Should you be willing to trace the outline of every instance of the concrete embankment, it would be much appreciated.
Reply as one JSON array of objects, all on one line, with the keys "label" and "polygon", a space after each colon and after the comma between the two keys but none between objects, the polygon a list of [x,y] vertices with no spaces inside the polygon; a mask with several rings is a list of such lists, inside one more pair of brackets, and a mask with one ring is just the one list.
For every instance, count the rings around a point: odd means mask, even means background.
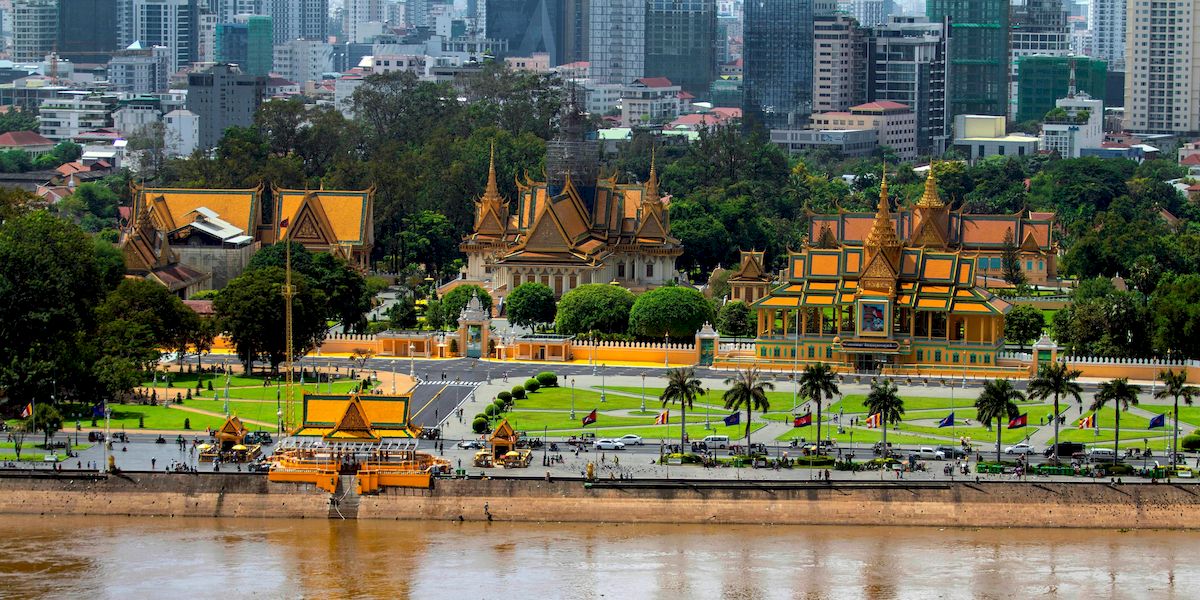
[{"label": "concrete embankment", "polygon": [[[392,488],[359,499],[356,514],[359,519],[435,520],[485,520],[489,513],[495,521],[735,523],[811,525],[815,524],[1200,529],[1200,485],[1006,482],[843,482],[830,485],[802,482],[603,481],[588,486],[577,480],[493,479],[489,480],[438,480],[430,490]],[[270,483],[259,474],[165,474],[135,473],[111,477],[0,477],[0,513],[321,518],[329,516],[329,496],[311,486]]]}]

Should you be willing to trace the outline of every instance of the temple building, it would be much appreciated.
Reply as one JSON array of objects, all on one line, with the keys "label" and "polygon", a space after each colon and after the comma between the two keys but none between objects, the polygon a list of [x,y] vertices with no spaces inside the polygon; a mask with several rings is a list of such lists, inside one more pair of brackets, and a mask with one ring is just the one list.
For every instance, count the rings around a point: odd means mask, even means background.
[{"label": "temple building", "polygon": [[[789,254],[783,282],[752,306],[758,314],[757,359],[763,361],[796,364],[822,362],[857,371],[913,371],[960,366],[993,367],[1003,346],[1003,318],[1012,306],[976,284],[981,259],[990,257],[962,242],[962,233],[989,221],[967,220],[963,215],[949,211],[939,197],[932,173],[926,180],[924,194],[912,211],[892,214],[885,177],[875,215],[866,225],[844,213],[821,219],[818,242]],[[996,224],[1002,228],[1020,220],[1000,220]],[[834,237],[832,227],[836,225],[842,238]]]},{"label": "temple building", "polygon": [[374,189],[358,191],[298,190],[274,189],[275,213],[272,239],[278,240],[287,237],[303,245],[312,252],[326,252],[343,257],[351,264],[363,270],[368,269],[374,242],[373,207]]},{"label": "temple building", "polygon": [[[590,140],[564,141],[550,142],[548,181],[518,180],[516,205],[499,194],[493,153],[486,190],[476,203],[474,230],[459,246],[467,256],[465,280],[478,283],[500,298],[522,283],[539,282],[551,288],[559,296],[580,285],[590,283],[613,283],[637,291],[664,285],[679,278],[674,263],[683,250],[679,240],[671,236],[667,201],[659,192],[657,170],[653,164],[646,183],[619,184],[616,176],[599,175],[593,159],[581,158],[599,156]],[[562,144],[582,145],[567,152],[558,147]]]},{"label": "temple building", "polygon": [[730,289],[730,296],[728,300],[752,303],[768,295],[773,280],[771,273],[767,270],[763,251],[741,251],[739,267],[729,277],[727,281]]}]

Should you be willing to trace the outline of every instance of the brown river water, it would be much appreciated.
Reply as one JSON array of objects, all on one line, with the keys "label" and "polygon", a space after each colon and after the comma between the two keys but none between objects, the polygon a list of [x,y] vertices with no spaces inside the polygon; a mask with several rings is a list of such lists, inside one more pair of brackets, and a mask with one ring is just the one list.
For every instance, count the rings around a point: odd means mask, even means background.
[{"label": "brown river water", "polygon": [[0,598],[242,599],[261,598],[601,599],[624,600],[659,598],[797,599],[1052,598],[1196,598],[1200,591],[1200,533],[1156,531],[962,529],[859,527],[600,525],[226,519],[0,516]]}]

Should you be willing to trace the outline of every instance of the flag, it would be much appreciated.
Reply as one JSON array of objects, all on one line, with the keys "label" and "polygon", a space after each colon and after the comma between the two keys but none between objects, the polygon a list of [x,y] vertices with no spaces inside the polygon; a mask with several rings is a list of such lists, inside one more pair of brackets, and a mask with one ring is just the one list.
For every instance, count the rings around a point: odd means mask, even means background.
[{"label": "flag", "polygon": [[1094,413],[1080,420],[1078,427],[1080,429],[1085,429],[1092,428],[1095,424],[1095,415]]},{"label": "flag", "polygon": [[732,426],[740,424],[740,412],[734,412],[723,419],[725,426]]},{"label": "flag", "polygon": [[289,225],[289,219],[285,218],[280,221],[279,226],[281,228],[287,228]]},{"label": "flag", "polygon": [[655,425],[664,425],[669,423],[669,410],[663,410],[657,417],[655,421]]},{"label": "flag", "polygon": [[881,423],[881,413],[874,413],[869,416],[866,420],[866,428],[878,428]]},{"label": "flag", "polygon": [[938,427],[941,428],[953,426],[955,421],[955,416],[954,412],[952,412],[943,419],[939,421]]},{"label": "flag", "polygon": [[100,403],[96,403],[91,409],[91,413],[93,418],[99,418],[103,417],[103,409]]},{"label": "flag", "polygon": [[26,407],[22,411],[21,418],[30,418],[33,414],[33,407],[32,403],[28,403]]},{"label": "flag", "polygon": [[812,416],[811,412],[810,412],[803,415],[794,417],[794,427],[804,427],[812,425]]},{"label": "flag", "polygon": [[597,413],[596,408],[582,419],[582,426],[586,427],[588,425],[597,422]]},{"label": "flag", "polygon": [[1007,427],[1008,429],[1012,429],[1021,428],[1027,426],[1028,417],[1027,413],[1020,415],[1017,417],[1010,420]]},{"label": "flag", "polygon": [[1151,429],[1165,426],[1165,412],[1164,414],[1160,414],[1152,418],[1149,422],[1148,428]]}]

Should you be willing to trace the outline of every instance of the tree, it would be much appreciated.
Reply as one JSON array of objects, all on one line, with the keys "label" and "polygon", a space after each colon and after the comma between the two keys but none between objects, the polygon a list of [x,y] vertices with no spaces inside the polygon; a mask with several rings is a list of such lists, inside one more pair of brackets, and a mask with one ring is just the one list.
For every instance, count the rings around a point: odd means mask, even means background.
[{"label": "tree", "polygon": [[44,435],[44,447],[48,445],[49,439],[62,429],[62,418],[57,408],[47,403],[38,403],[35,407],[31,418],[35,434],[38,429],[42,431]]},{"label": "tree", "polygon": [[1173,354],[1188,358],[1200,358],[1200,275],[1184,275],[1171,278],[1163,277],[1164,281],[1160,282],[1150,301],[1150,313],[1152,317],[1152,337],[1154,349],[1163,354]]},{"label": "tree", "polygon": [[249,272],[267,267],[286,268],[287,243],[291,245],[291,266],[294,273],[299,273],[307,277],[310,284],[321,291],[325,302],[321,309],[326,318],[339,321],[346,332],[365,327],[365,314],[371,309],[372,297],[367,288],[365,278],[344,259],[327,253],[312,253],[298,242],[288,241],[264,247],[253,255],[246,269]]},{"label": "tree", "polygon": [[687,441],[686,428],[686,410],[691,407],[698,396],[706,395],[707,391],[702,386],[702,382],[696,377],[694,367],[681,367],[667,370],[667,384],[660,397],[661,402],[664,407],[669,403],[679,402],[681,411],[681,452],[687,451],[684,447]]},{"label": "tree", "polygon": [[651,290],[638,296],[629,313],[629,330],[635,335],[660,340],[665,334],[678,340],[690,338],[705,324],[713,321],[713,307],[700,292],[694,289],[680,286],[667,286]]},{"label": "tree", "polygon": [[1005,419],[1010,420],[1019,416],[1019,411],[1015,402],[1025,400],[1025,395],[1015,389],[1010,381],[1006,379],[993,379],[987,381],[975,402],[978,421],[985,423],[995,422],[997,439],[996,444],[996,461],[1001,463],[1001,437]]},{"label": "tree", "polygon": [[623,333],[627,330],[630,316],[630,311],[635,302],[634,294],[625,289],[614,285],[598,284],[585,284],[566,292],[559,302],[555,320],[557,332],[561,334],[574,335],[596,331],[606,333]]},{"label": "tree", "polygon": [[396,299],[395,303],[389,307],[386,314],[393,329],[402,329],[414,327],[417,323],[417,318],[415,302],[411,296],[403,296]]},{"label": "tree", "polygon": [[39,120],[36,111],[23,110],[17,105],[8,107],[11,109],[0,114],[0,133],[6,133],[14,131],[37,131],[39,126]]},{"label": "tree", "polygon": [[736,337],[752,337],[755,333],[755,324],[752,319],[749,307],[744,301],[732,301],[722,306],[717,318],[717,324],[719,332],[724,335]]},{"label": "tree", "polygon": [[1069,369],[1065,363],[1056,362],[1052,362],[1041,365],[1037,376],[1030,381],[1028,389],[1028,398],[1038,400],[1043,400],[1052,397],[1054,404],[1053,422],[1054,428],[1054,450],[1052,456],[1054,460],[1058,462],[1059,436],[1059,419],[1060,413],[1059,404],[1060,398],[1073,397],[1077,403],[1081,403],[1082,386],[1076,381],[1082,374],[1080,370]]},{"label": "tree", "polygon": [[1169,397],[1173,399],[1173,413],[1172,452],[1168,466],[1176,464],[1175,456],[1178,452],[1179,414],[1179,402],[1181,398],[1190,406],[1196,396],[1200,394],[1200,388],[1193,386],[1187,385],[1188,374],[1185,368],[1176,373],[1172,368],[1159,373],[1158,379],[1163,382],[1164,387],[1155,393],[1155,399],[1161,399]]},{"label": "tree", "polygon": [[441,300],[441,307],[444,321],[449,325],[456,326],[459,318],[473,295],[478,295],[483,310],[490,311],[492,307],[493,301],[489,293],[478,285],[469,284],[459,286],[447,293]]},{"label": "tree", "polygon": [[822,403],[824,399],[832,400],[840,392],[837,382],[836,375],[829,366],[824,363],[807,365],[799,377],[798,389],[800,394],[815,403],[817,409],[816,428],[818,451],[820,450],[822,418]]},{"label": "tree", "polygon": [[313,288],[307,277],[294,273],[292,278],[295,294],[292,300],[293,312],[293,327],[292,332],[294,356],[286,357],[284,285],[286,273],[277,267],[266,267],[246,272],[229,283],[214,302],[214,309],[233,342],[239,356],[250,373],[254,359],[268,360],[274,372],[283,360],[294,360],[312,350],[324,339],[327,329],[324,313],[325,298],[321,292]]},{"label": "tree", "polygon": [[447,320],[442,300],[431,299],[427,301],[424,316],[426,325],[431,329],[439,331],[446,327]]},{"label": "tree", "polygon": [[1015,286],[1019,286],[1025,284],[1027,280],[1021,268],[1019,251],[1014,239],[1014,235],[1012,229],[1008,228],[1005,233],[1002,242],[1001,254],[1002,268],[1002,278],[1008,283]]},{"label": "tree", "polygon": [[528,282],[518,286],[507,296],[504,306],[510,322],[519,327],[533,328],[537,325],[554,322],[556,314],[556,307],[554,293],[548,286],[534,282]]},{"label": "tree", "polygon": [[17,462],[21,460],[21,455],[25,439],[27,435],[27,427],[25,421],[19,421],[9,428],[9,432],[7,438],[13,445],[14,450]]},{"label": "tree", "polygon": [[357,363],[360,370],[365,369],[367,364],[375,355],[374,350],[366,348],[354,348],[350,357],[351,361]]},{"label": "tree", "polygon": [[882,457],[887,458],[890,452],[887,442],[887,432],[889,425],[901,423],[904,412],[904,402],[898,394],[898,387],[890,378],[872,383],[871,388],[863,404],[869,414],[879,414],[882,433]]},{"label": "tree", "polygon": [[763,379],[756,368],[746,368],[725,379],[725,384],[730,386],[723,396],[725,409],[738,411],[743,405],[747,410],[746,433],[746,444],[750,446],[751,422],[753,410],[757,409],[764,413],[770,409],[770,405],[767,392],[775,387],[773,383]]},{"label": "tree", "polygon": [[1045,319],[1043,313],[1035,307],[1028,305],[1016,305],[1004,318],[1004,334],[1007,339],[1018,343],[1023,351],[1026,344],[1038,338],[1045,327]]},{"label": "tree", "polygon": [[1120,427],[1120,415],[1123,410],[1128,411],[1130,405],[1139,405],[1138,395],[1141,391],[1141,386],[1129,384],[1128,378],[1119,378],[1101,383],[1099,390],[1094,396],[1091,410],[1098,411],[1110,403],[1114,405],[1115,419],[1114,452],[1114,460],[1118,459],[1119,455]]}]

